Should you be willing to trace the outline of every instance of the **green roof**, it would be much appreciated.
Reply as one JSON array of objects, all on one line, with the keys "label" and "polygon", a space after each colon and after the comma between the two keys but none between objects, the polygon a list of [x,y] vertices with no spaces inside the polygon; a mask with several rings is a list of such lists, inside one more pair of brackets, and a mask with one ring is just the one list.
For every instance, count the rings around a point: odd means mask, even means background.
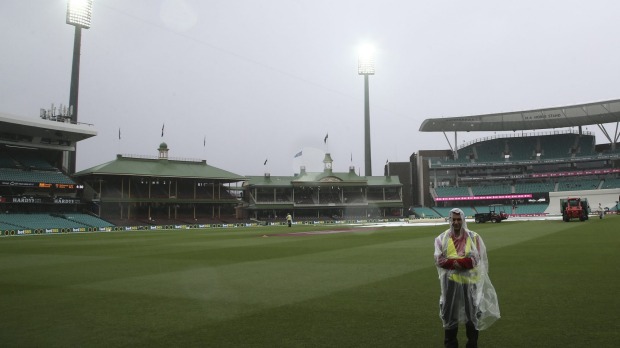
[{"label": "green roof", "polygon": [[268,177],[262,176],[248,176],[247,179],[246,185],[272,186],[291,186],[291,181],[294,176],[272,176]]},{"label": "green roof", "polygon": [[398,176],[392,176],[388,177],[382,176],[373,176],[371,177],[359,176],[353,172],[341,173],[336,173],[325,171],[323,172],[306,172],[299,175],[291,176],[248,176],[246,185],[253,186],[268,186],[285,187],[294,185],[316,183],[314,184],[327,183],[333,183],[337,182],[342,185],[357,185],[380,186],[401,186]]},{"label": "green roof", "polygon": [[365,184],[367,180],[367,177],[359,176],[353,172],[343,173],[336,173],[325,171],[323,172],[307,172],[303,174],[297,176],[292,180],[296,183],[311,182],[322,182],[339,181],[349,183]]},{"label": "green roof", "polygon": [[204,160],[200,162],[196,161],[189,161],[165,159],[156,159],[125,157],[118,155],[115,160],[83,170],[74,174],[75,177],[91,175],[124,175],[135,176],[158,177],[192,178],[199,179],[216,179],[234,182],[247,180],[243,176],[236,174],[208,165]]}]

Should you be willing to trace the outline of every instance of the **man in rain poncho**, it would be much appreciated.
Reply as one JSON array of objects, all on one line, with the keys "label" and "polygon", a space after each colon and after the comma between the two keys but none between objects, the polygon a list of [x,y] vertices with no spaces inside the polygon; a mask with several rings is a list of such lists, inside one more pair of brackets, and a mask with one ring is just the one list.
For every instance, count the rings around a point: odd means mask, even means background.
[{"label": "man in rain poncho", "polygon": [[289,228],[290,227],[292,226],[292,217],[290,213],[288,213],[286,217],[287,223]]},{"label": "man in rain poncho", "polygon": [[459,323],[465,324],[468,341],[466,347],[471,348],[476,348],[479,332],[491,326],[500,316],[497,296],[488,276],[488,261],[485,246],[480,236],[476,233],[467,229],[464,212],[460,209],[456,208],[450,211],[449,217],[450,229],[439,235],[435,240],[435,249],[434,256],[439,276],[441,289],[440,304],[440,314],[445,332],[444,346],[448,348],[458,347],[457,333]]}]

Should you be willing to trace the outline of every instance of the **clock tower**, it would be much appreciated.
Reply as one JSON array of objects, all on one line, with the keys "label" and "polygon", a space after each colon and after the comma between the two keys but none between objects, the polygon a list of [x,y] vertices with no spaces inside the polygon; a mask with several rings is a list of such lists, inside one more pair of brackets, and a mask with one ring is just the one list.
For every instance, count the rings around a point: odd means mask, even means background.
[{"label": "clock tower", "polygon": [[324,165],[324,171],[327,172],[331,172],[332,170],[332,165],[333,161],[330,154],[328,153],[326,153],[323,161]]}]

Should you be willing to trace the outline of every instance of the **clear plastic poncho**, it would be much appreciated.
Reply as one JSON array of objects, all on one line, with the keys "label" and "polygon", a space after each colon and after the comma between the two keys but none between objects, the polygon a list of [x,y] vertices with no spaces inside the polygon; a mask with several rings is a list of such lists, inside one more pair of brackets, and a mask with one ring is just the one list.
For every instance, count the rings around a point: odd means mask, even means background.
[{"label": "clear plastic poncho", "polygon": [[[451,210],[449,217],[450,228],[438,236],[435,240],[435,248],[434,257],[438,272],[441,289],[440,302],[440,317],[445,329],[453,328],[459,324],[471,321],[477,330],[483,330],[491,326],[500,316],[500,312],[496,293],[488,275],[489,268],[485,245],[478,234],[467,229],[464,212],[460,209],[456,208]],[[448,251],[450,240],[454,233],[452,222],[453,212],[461,215],[462,221],[461,233],[463,238],[471,238],[471,246],[464,255],[458,255],[462,257],[470,257],[473,262],[473,269],[447,269],[440,266],[442,260],[453,258],[454,255],[448,255]]]}]

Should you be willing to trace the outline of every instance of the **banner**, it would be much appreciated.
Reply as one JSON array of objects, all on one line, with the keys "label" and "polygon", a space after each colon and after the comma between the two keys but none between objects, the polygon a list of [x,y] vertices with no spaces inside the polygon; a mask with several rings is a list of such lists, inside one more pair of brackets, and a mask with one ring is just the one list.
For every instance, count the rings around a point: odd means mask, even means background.
[{"label": "banner", "polygon": [[496,195],[474,196],[469,196],[447,197],[439,197],[435,198],[435,201],[460,201],[483,200],[489,200],[520,199],[528,199],[534,196],[531,194],[506,194],[504,195]]}]

